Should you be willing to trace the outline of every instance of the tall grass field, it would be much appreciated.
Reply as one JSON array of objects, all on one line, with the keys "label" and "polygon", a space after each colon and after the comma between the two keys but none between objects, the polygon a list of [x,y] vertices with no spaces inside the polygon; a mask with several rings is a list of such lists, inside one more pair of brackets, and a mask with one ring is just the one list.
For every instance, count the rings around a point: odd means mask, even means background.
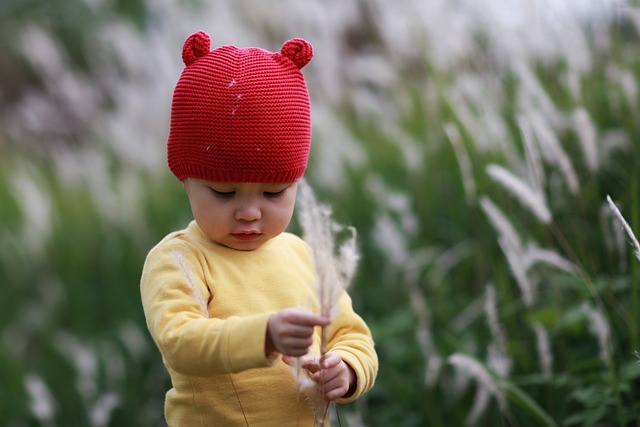
[{"label": "tall grass field", "polygon": [[[640,193],[640,6],[635,0],[324,0],[116,1],[94,0],[5,0],[0,6],[0,299],[0,427],[164,426],[163,396],[171,386],[160,356],[147,332],[139,296],[140,271],[148,250],[170,231],[184,227],[192,217],[183,189],[166,167],[165,148],[172,91],[182,69],[181,46],[190,32],[206,30],[215,45],[259,46],[276,52],[288,38],[302,37],[313,43],[315,56],[304,70],[312,99],[313,143],[307,179],[318,200],[331,206],[335,221],[356,230],[360,262],[349,287],[356,309],[371,327],[381,365],[375,388],[357,402],[339,407],[332,426],[509,426],[532,427],[640,426]],[[290,229],[302,234],[303,224],[296,219]]]}]

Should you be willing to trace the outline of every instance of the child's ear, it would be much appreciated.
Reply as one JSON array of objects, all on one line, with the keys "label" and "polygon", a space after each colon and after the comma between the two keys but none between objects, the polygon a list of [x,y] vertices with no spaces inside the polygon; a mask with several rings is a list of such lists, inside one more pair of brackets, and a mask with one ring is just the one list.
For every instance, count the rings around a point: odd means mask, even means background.
[{"label": "child's ear", "polygon": [[181,182],[181,184],[184,190],[185,189],[186,191],[186,179],[183,179]]}]

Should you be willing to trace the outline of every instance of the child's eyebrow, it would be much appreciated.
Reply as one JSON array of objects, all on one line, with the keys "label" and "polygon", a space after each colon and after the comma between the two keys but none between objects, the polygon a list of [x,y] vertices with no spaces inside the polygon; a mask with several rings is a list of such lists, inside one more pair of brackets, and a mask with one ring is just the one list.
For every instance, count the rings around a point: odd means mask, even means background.
[{"label": "child's eyebrow", "polygon": [[208,183],[207,186],[214,188],[235,188],[234,186],[229,183],[219,182],[211,182],[213,183]]}]

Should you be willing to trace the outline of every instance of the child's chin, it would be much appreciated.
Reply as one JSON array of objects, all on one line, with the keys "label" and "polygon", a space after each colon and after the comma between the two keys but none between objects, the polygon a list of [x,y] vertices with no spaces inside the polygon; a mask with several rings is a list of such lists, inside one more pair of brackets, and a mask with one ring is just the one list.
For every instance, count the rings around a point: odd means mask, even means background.
[{"label": "child's chin", "polygon": [[223,245],[235,250],[242,251],[251,251],[259,248],[264,242],[260,241],[252,241],[248,242],[231,242],[223,243]]}]

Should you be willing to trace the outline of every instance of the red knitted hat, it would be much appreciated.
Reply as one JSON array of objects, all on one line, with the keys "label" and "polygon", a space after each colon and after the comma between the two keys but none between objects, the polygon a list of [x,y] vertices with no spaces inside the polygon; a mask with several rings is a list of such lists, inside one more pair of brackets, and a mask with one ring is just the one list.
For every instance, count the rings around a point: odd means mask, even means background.
[{"label": "red knitted hat", "polygon": [[234,46],[223,46],[210,51],[210,37],[203,31],[190,35],[183,46],[182,56],[185,66],[174,91],[167,151],[169,168],[178,179],[192,177],[211,181],[276,183],[281,182],[293,182],[301,178],[306,168],[311,140],[310,102],[306,85],[301,70],[313,57],[312,45],[303,39],[292,39],[283,44],[278,54],[257,48],[238,48]]}]

